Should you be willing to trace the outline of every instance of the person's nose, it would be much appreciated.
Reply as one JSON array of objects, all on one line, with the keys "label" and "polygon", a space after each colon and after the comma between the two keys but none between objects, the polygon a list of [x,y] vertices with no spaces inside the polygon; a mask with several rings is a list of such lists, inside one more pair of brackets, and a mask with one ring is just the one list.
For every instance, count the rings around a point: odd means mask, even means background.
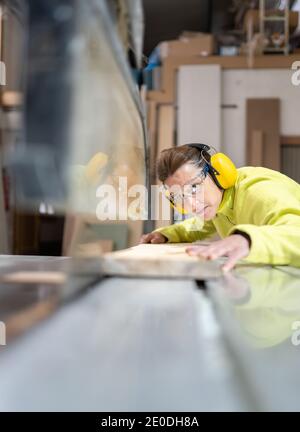
[{"label": "person's nose", "polygon": [[187,197],[185,197],[184,202],[184,209],[189,213],[195,213],[196,211],[196,207],[197,207],[195,199],[191,196]]}]

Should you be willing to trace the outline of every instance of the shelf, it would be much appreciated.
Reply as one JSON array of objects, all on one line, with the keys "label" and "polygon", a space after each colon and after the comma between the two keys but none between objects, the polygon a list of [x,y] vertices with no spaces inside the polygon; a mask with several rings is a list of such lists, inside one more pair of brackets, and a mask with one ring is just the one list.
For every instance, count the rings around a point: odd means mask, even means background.
[{"label": "shelf", "polygon": [[273,47],[275,48],[264,48],[264,52],[285,52],[285,48],[283,47],[284,48],[279,48]]},{"label": "shelf", "polygon": [[280,16],[276,17],[275,16],[273,17],[263,17],[263,21],[278,21],[282,22],[281,21],[283,22],[287,19],[284,17],[278,17]]}]

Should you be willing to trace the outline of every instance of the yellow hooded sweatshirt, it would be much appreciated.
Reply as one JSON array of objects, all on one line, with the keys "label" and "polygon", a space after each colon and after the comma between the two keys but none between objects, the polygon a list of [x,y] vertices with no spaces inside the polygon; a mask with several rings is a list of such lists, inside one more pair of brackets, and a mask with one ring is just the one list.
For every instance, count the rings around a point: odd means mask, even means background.
[{"label": "yellow hooded sweatshirt", "polygon": [[246,262],[276,265],[288,265],[300,267],[300,185],[288,177],[276,171],[260,167],[244,167],[238,169],[238,175],[235,185],[231,188],[224,191],[223,198],[216,215],[211,221],[206,221],[200,230],[195,230],[195,224],[199,223],[195,217],[186,220],[157,230],[167,237],[169,242],[192,242],[205,239],[217,233],[222,239],[238,231],[247,234],[251,240],[250,254],[245,258]]}]

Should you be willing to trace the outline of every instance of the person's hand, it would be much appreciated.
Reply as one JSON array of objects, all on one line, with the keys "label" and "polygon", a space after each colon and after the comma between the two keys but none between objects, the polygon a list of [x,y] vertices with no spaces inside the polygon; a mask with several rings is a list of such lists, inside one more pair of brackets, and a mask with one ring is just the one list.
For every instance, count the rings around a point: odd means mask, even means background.
[{"label": "person's hand", "polygon": [[151,232],[153,233],[146,234],[141,237],[140,242],[141,243],[147,243],[158,244],[167,242],[168,240],[165,236],[158,232]]},{"label": "person's hand", "polygon": [[239,234],[234,234],[219,241],[212,242],[210,245],[191,246],[186,249],[187,253],[192,256],[198,256],[203,258],[207,260],[213,260],[223,256],[227,256],[229,258],[223,266],[223,271],[228,271],[232,269],[235,265],[238,260],[244,258],[249,254],[250,248],[250,242],[243,236]]}]

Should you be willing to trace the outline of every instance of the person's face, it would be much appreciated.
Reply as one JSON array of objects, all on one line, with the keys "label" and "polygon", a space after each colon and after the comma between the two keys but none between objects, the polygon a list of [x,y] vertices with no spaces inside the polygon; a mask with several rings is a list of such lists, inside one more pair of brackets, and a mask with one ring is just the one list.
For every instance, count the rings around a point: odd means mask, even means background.
[{"label": "person's face", "polygon": [[179,186],[184,193],[185,190],[189,191],[193,185],[195,187],[191,190],[197,190],[196,196],[189,196],[189,194],[185,194],[184,202],[184,209],[189,213],[195,214],[207,221],[214,218],[221,202],[223,193],[216,185],[208,174],[204,180],[202,175],[201,177],[201,169],[189,163],[186,163],[179,168],[172,176],[168,177],[165,183],[168,189],[173,189],[175,187]]}]

